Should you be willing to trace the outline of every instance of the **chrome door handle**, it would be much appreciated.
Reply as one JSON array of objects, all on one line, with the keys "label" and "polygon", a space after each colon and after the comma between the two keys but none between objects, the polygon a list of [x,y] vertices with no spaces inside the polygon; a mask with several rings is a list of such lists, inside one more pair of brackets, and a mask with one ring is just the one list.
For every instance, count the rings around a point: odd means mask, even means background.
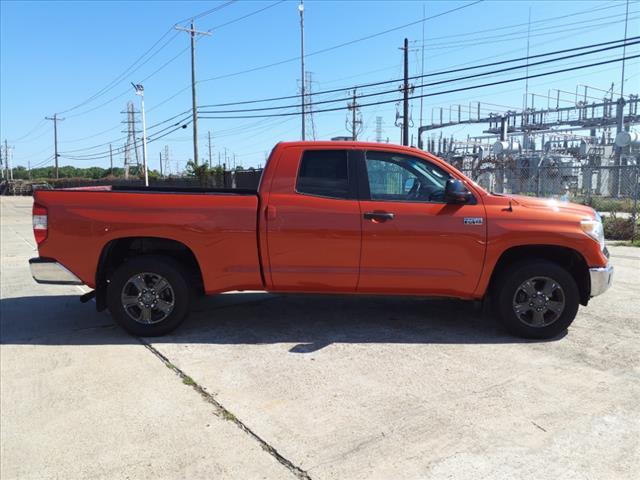
[{"label": "chrome door handle", "polygon": [[364,219],[369,220],[375,223],[381,223],[385,222],[389,220],[393,220],[395,216],[394,213],[386,212],[379,212],[376,211],[372,212],[367,212],[363,214]]}]

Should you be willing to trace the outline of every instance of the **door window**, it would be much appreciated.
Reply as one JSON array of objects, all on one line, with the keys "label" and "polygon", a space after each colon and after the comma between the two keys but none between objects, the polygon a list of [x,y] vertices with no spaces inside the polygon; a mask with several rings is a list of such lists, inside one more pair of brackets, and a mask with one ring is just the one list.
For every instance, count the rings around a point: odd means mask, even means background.
[{"label": "door window", "polygon": [[350,198],[349,189],[349,182],[347,152],[346,150],[309,150],[304,153],[301,160],[296,187],[296,191],[300,193],[318,196],[343,199]]},{"label": "door window", "polygon": [[444,203],[444,193],[447,180],[451,178],[448,173],[430,162],[412,156],[385,152],[367,151],[365,161],[367,170],[369,191],[371,200],[388,201],[411,201]]}]

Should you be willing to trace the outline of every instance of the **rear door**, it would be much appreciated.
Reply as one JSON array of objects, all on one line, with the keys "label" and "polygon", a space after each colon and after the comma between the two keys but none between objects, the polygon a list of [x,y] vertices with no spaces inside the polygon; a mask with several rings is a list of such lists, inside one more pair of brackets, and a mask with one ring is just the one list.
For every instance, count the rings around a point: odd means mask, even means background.
[{"label": "rear door", "polygon": [[361,269],[358,291],[365,292],[413,293],[460,296],[469,296],[475,289],[482,269],[486,244],[486,222],[484,206],[477,200],[467,205],[449,205],[444,203],[444,186],[451,175],[436,164],[420,157],[372,150],[364,153],[360,161],[361,175],[367,180],[361,183],[362,197],[361,203],[363,235]]},{"label": "rear door", "polygon": [[266,207],[269,268],[272,290],[330,292],[355,291],[358,280],[362,226],[356,188],[355,166],[349,149],[339,148],[315,148],[289,147],[279,159]]}]

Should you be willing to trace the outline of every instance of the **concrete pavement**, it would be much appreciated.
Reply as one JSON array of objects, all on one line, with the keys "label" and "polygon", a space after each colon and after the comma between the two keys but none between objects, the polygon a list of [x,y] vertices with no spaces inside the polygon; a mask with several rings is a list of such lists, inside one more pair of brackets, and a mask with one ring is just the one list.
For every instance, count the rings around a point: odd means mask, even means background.
[{"label": "concrete pavement", "polygon": [[29,222],[31,199],[2,197],[2,254],[0,346],[0,478],[61,479],[129,478],[169,479],[253,478],[268,479],[296,478],[289,470],[261,448],[257,442],[222,416],[215,406],[204,401],[142,344],[113,325],[108,315],[95,313],[93,304],[82,305],[78,301],[79,287],[36,285],[30,277],[27,261],[33,254],[34,243]]},{"label": "concrete pavement", "polygon": [[470,305],[458,301],[397,298],[268,295],[260,293],[223,295],[206,299],[175,334],[157,339],[136,340],[112,325],[108,314],[77,302],[78,288],[37,286],[29,276],[26,260],[33,255],[28,198],[2,198],[2,317],[0,325],[1,478],[297,478],[329,479],[500,478],[640,478],[640,385],[640,248],[611,247],[612,261],[617,268],[613,289],[583,308],[565,337],[546,342],[524,341],[506,335],[492,320],[481,317]]}]

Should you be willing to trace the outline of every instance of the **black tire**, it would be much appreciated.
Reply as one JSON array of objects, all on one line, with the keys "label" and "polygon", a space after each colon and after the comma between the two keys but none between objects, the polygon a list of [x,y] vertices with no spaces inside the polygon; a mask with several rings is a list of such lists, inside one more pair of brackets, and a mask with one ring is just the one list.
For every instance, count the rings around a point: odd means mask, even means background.
[{"label": "black tire", "polygon": [[[573,321],[577,313],[580,300],[578,288],[574,279],[568,271],[555,263],[545,260],[530,260],[513,264],[500,274],[493,286],[492,295],[492,306],[500,321],[507,330],[514,335],[525,338],[534,339],[551,339],[566,331]],[[540,298],[539,287],[547,285],[547,280],[551,280],[550,288],[555,287],[553,298],[547,297]],[[544,310],[542,324],[539,316],[534,320],[537,308]],[[533,284],[536,298],[530,298],[525,290],[530,289]],[[547,303],[553,303],[557,311],[547,310]],[[561,313],[558,314],[556,305],[564,303]],[[533,279],[537,279],[532,282],[526,283]],[[552,301],[545,302],[545,298]]]},{"label": "black tire", "polygon": [[[166,256],[147,255],[133,258],[120,265],[111,277],[107,290],[107,306],[115,321],[127,331],[133,335],[150,337],[163,335],[172,331],[180,325],[189,313],[191,300],[188,280],[188,276],[181,264]],[[163,299],[155,296],[155,302],[163,301],[163,311],[157,307],[141,308],[134,304],[130,304],[126,309],[124,304],[126,299],[135,297],[139,290],[130,280],[135,277],[142,278],[141,274],[145,274],[143,281],[145,285],[153,287],[158,278],[166,280],[170,288],[165,287],[158,295],[164,295]],[[142,309],[150,311],[153,318],[144,318]],[[154,298],[149,298],[148,302],[154,302]],[[133,318],[139,313],[139,320]]]}]

